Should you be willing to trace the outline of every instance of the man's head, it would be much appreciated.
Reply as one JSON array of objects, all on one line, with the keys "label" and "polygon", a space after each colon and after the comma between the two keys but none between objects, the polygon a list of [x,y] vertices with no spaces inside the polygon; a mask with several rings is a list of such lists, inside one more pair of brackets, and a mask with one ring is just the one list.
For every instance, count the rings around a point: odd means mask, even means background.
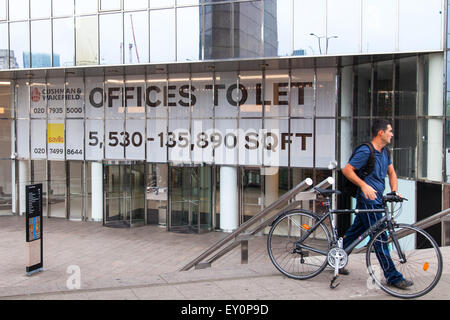
[{"label": "man's head", "polygon": [[375,138],[380,139],[383,144],[386,145],[390,143],[393,136],[392,126],[390,122],[391,121],[389,121],[385,119],[377,119],[373,122],[372,127],[372,138],[375,139]]}]

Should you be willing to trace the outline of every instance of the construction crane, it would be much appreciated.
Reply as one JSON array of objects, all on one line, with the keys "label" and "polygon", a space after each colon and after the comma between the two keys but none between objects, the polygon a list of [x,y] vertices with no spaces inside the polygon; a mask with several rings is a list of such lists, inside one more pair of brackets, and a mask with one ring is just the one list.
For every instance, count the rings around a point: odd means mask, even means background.
[{"label": "construction crane", "polygon": [[[135,37],[134,26],[132,16],[132,14],[130,14],[130,17],[132,30],[134,45],[136,53],[138,63],[140,63],[140,59],[139,57],[138,50]],[[133,45],[130,42],[129,46],[130,52],[130,64],[132,60],[131,50]]]}]

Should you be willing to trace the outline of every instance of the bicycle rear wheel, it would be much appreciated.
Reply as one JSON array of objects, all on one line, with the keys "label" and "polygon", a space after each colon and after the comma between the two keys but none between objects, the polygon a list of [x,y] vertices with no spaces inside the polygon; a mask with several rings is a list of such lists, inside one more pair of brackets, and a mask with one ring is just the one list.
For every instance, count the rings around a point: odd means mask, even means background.
[{"label": "bicycle rear wheel", "polygon": [[[407,261],[401,261],[399,254],[393,240],[393,235],[386,228],[373,237],[367,249],[366,257],[366,261],[369,273],[378,286],[384,291],[394,296],[402,298],[415,298],[424,295],[434,288],[440,279],[442,271],[442,258],[440,250],[433,238],[425,231],[416,227],[402,224],[395,227],[394,233],[398,240],[399,246]],[[402,274],[404,278],[413,282],[412,286],[402,289],[400,289],[386,282],[375,248],[382,245],[387,245],[389,249],[391,258],[394,263],[396,269]]]},{"label": "bicycle rear wheel", "polygon": [[[296,241],[317,223],[318,218],[312,213],[300,211],[295,211],[281,215],[273,224],[268,235],[268,242],[267,242],[269,257],[276,268],[282,273],[291,278],[298,279],[307,279],[315,276],[321,272],[327,266],[327,255],[319,254],[313,251],[300,248]],[[302,243],[312,248],[327,252],[330,248],[331,244],[331,240],[329,232],[325,225],[321,223]]]}]

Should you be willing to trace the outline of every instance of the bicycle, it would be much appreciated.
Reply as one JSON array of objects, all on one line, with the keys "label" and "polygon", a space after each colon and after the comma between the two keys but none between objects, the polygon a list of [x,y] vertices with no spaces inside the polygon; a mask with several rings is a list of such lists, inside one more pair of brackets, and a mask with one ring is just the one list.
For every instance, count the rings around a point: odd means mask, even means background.
[{"label": "bicycle", "polygon": [[[385,292],[399,298],[416,298],[429,292],[437,285],[442,273],[442,256],[439,248],[434,239],[425,231],[413,225],[397,223],[394,219],[400,214],[394,215],[397,211],[401,211],[402,202],[408,200],[393,193],[389,193],[383,197],[383,209],[354,209],[332,210],[330,203],[331,194],[341,194],[338,190],[314,188],[324,199],[323,204],[326,210],[324,214],[320,215],[308,210],[296,209],[282,213],[273,221],[268,236],[267,242],[269,257],[276,268],[282,273],[290,278],[302,280],[314,277],[321,273],[329,264],[334,270],[334,275],[329,287],[333,289],[340,285],[335,283],[339,275],[339,270],[347,265],[350,253],[370,235],[370,239],[366,249],[366,266],[373,282]],[[342,238],[338,238],[334,218],[334,214],[365,213],[376,213],[383,212],[383,217],[367,230],[357,239],[344,249],[342,243]],[[385,280],[375,252],[375,246],[385,242],[389,246],[390,254],[396,268],[406,278],[413,281],[413,285],[403,290],[388,284]],[[389,210],[388,203],[400,204],[400,208]],[[327,217],[330,221],[331,232],[325,224]]]}]

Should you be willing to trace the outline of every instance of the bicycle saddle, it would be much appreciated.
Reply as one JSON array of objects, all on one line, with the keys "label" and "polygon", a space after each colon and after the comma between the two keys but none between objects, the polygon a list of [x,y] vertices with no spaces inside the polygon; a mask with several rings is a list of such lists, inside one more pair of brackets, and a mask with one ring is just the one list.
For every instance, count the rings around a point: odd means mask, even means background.
[{"label": "bicycle saddle", "polygon": [[326,197],[332,194],[341,194],[341,191],[337,190],[327,189],[325,189],[314,187],[314,191],[315,190],[320,194]]}]

